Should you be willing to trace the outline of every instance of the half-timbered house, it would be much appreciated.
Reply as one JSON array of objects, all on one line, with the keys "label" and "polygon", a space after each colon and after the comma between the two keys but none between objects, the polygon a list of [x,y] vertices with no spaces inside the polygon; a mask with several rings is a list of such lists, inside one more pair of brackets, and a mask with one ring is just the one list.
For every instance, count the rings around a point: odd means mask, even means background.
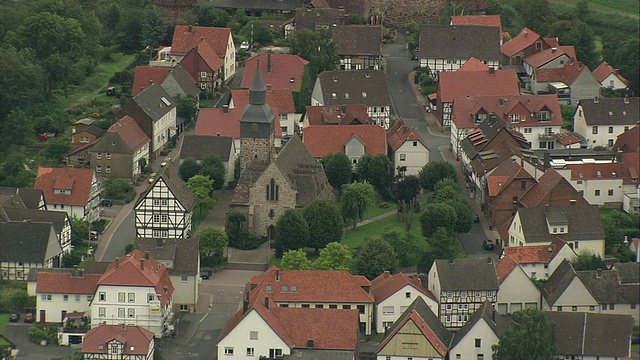
[{"label": "half-timbered house", "polygon": [[149,360],[154,359],[155,343],[153,333],[139,326],[115,325],[101,325],[87,332],[81,351],[84,359],[127,360]]},{"label": "half-timbered house", "polygon": [[52,223],[48,222],[0,222],[0,279],[9,280],[26,280],[29,272],[31,268],[46,268],[59,267],[61,256],[63,252],[57,237]]}]

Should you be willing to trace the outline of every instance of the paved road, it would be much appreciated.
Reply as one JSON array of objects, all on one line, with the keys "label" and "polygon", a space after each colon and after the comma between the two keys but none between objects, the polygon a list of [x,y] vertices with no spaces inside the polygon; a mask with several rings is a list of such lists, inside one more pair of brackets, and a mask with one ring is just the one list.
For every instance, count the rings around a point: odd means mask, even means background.
[{"label": "paved road", "polygon": [[15,343],[19,351],[17,359],[42,360],[60,359],[64,357],[80,351],[80,346],[70,347],[66,347],[55,345],[51,345],[41,346],[30,341],[28,335],[28,328],[33,325],[20,322],[18,323],[7,323],[3,333],[5,336]]}]

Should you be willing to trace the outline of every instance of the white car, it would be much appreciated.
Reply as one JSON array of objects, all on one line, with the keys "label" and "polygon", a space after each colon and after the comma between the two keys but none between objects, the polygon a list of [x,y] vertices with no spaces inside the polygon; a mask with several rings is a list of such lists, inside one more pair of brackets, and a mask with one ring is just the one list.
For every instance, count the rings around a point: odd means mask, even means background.
[{"label": "white car", "polygon": [[250,46],[248,42],[249,41],[243,41],[240,46],[240,49],[244,50],[248,50],[250,47]]},{"label": "white car", "polygon": [[161,162],[160,166],[163,167],[167,165],[167,163],[171,161],[171,158],[169,157],[165,157],[165,159]]},{"label": "white car", "polygon": [[148,177],[148,182],[151,183],[153,183],[154,182],[157,175],[157,173],[153,172],[155,173],[150,174],[149,179]]}]

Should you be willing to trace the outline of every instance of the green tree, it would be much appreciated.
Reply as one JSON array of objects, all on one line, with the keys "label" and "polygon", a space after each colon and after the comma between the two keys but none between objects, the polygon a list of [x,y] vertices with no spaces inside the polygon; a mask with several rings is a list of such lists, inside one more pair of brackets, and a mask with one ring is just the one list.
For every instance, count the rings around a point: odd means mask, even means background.
[{"label": "green tree", "polygon": [[196,16],[196,20],[197,24],[201,26],[212,27],[226,27],[229,20],[229,16],[227,12],[222,9],[206,3],[202,3],[204,4],[195,7],[193,11]]},{"label": "green tree", "polygon": [[458,196],[457,198],[448,202],[454,209],[456,214],[456,219],[454,229],[456,233],[466,233],[470,231],[473,224],[475,213],[470,203],[462,196]]},{"label": "green tree", "polygon": [[434,161],[428,163],[419,171],[418,176],[420,180],[422,188],[428,190],[433,191],[436,183],[441,180],[445,178],[450,178],[457,181],[457,174],[454,166],[444,161]]},{"label": "green tree", "polygon": [[89,231],[90,223],[74,216],[70,218],[71,226],[71,241],[72,245],[77,246],[81,244],[89,239]]},{"label": "green tree", "polygon": [[238,155],[234,161],[234,182],[237,183],[239,179],[241,171],[240,162],[240,158]]},{"label": "green tree", "polygon": [[198,205],[201,211],[203,207],[209,209],[216,205],[216,201],[210,195],[213,188],[213,181],[206,176],[200,175],[196,175],[187,180],[187,186],[194,194],[198,199]]},{"label": "green tree", "polygon": [[521,3],[520,13],[524,21],[524,25],[539,34],[545,36],[548,31],[548,25],[554,22],[554,16],[549,6],[548,0],[528,0]]},{"label": "green tree", "polygon": [[423,253],[417,267],[418,272],[428,273],[436,259],[451,259],[458,258],[462,256],[457,249],[456,238],[445,229],[441,227],[436,230],[427,240],[428,244],[430,245],[428,250]]},{"label": "green tree", "polygon": [[544,312],[534,309],[527,309],[513,313],[511,326],[504,334],[497,345],[492,346],[494,360],[527,360],[531,359],[542,360],[551,360],[556,359],[556,345],[555,324],[551,322],[545,317]]},{"label": "green tree", "polygon": [[[45,97],[45,87],[46,75],[40,64],[35,59],[35,52],[29,48],[18,50],[12,46],[4,45],[0,48],[0,63],[4,64],[0,70],[0,119],[2,119],[14,109],[18,108],[27,109],[33,105],[44,101]],[[6,141],[7,136],[3,136],[2,146],[14,143],[19,143],[18,141],[31,133],[27,132],[7,144]],[[8,125],[3,125],[0,123],[0,133],[5,135],[5,131],[11,131]]]},{"label": "green tree", "polygon": [[252,41],[252,45],[267,45],[272,41],[273,37],[273,33],[261,22],[256,20],[252,20],[245,24],[240,31],[239,34],[242,38]]},{"label": "green tree", "polygon": [[395,252],[392,246],[387,242],[380,238],[371,238],[365,240],[358,252],[356,258],[356,269],[357,273],[366,277],[371,280],[386,271],[394,272],[397,265],[397,261]]},{"label": "green tree", "polygon": [[127,194],[128,194],[134,191],[133,185],[123,179],[115,178],[111,178],[103,183],[103,191],[102,195],[107,198],[114,199],[119,199],[123,200],[127,198]]},{"label": "green tree", "polygon": [[183,160],[179,168],[179,174],[183,181],[187,181],[191,178],[199,173],[201,168],[201,165],[197,163],[194,159],[188,159]]},{"label": "green tree", "polygon": [[331,37],[328,31],[313,31],[306,29],[296,31],[290,45],[292,54],[297,55],[309,61],[309,69],[311,78],[314,83],[318,74],[324,71],[329,71],[337,69],[339,61],[335,44],[331,41]]},{"label": "green tree", "polygon": [[396,254],[400,267],[407,267],[412,265],[411,260],[417,249],[415,245],[415,236],[411,233],[402,233],[401,231],[394,229],[386,229],[382,234],[382,238],[390,244],[391,244]]},{"label": "green tree", "polygon": [[331,153],[324,156],[321,161],[330,185],[339,191],[341,191],[343,185],[351,183],[352,168],[351,162],[345,153]]},{"label": "green tree", "polygon": [[443,228],[451,235],[455,234],[456,215],[456,211],[451,205],[444,203],[427,203],[424,207],[420,216],[420,220],[423,236],[430,238],[439,228]]},{"label": "green tree", "polygon": [[351,252],[348,247],[337,242],[331,242],[320,252],[320,256],[318,258],[313,264],[313,268],[319,270],[343,270],[348,271],[352,264],[353,259],[352,258]]},{"label": "green tree", "polygon": [[292,93],[293,96],[296,113],[303,113],[306,106],[310,105],[311,94],[314,84],[312,81],[311,77],[308,64],[304,69],[301,79],[300,86],[299,90]]},{"label": "green tree", "polygon": [[284,252],[288,250],[296,249],[307,246],[309,237],[309,232],[307,224],[302,214],[294,209],[287,209],[285,213],[278,218],[275,229],[276,233],[275,244],[276,257],[281,258]]},{"label": "green tree", "polygon": [[552,36],[557,36],[560,44],[574,46],[576,53],[577,59],[592,69],[599,65],[599,57],[596,51],[595,43],[596,39],[594,34],[590,26],[577,18],[572,20],[561,20],[551,24],[549,31]]},{"label": "green tree", "polygon": [[574,270],[579,271],[606,269],[606,265],[601,257],[596,255],[590,250],[581,250],[577,255],[571,262]]},{"label": "green tree", "polygon": [[45,146],[44,153],[47,158],[54,160],[58,163],[60,163],[67,152],[71,149],[70,140],[66,137],[56,137],[47,141]]},{"label": "green tree", "polygon": [[501,17],[502,26],[503,30],[511,34],[515,34],[519,33],[524,26],[523,20],[520,15],[511,4],[498,0],[489,0],[487,4],[486,15],[500,15]]},{"label": "green tree", "polygon": [[384,199],[388,199],[390,195],[390,188],[393,171],[393,166],[389,158],[386,154],[378,154],[374,156],[366,154],[361,157],[356,166],[356,172],[361,182],[365,180],[374,186],[378,195]]},{"label": "green tree", "polygon": [[196,120],[198,112],[198,106],[199,106],[197,97],[191,96],[187,96],[185,97],[181,97],[178,101],[176,110],[177,116],[185,119],[187,123]]},{"label": "green tree", "polygon": [[67,268],[72,268],[80,264],[82,260],[82,255],[75,251],[71,251],[71,252],[64,254],[62,260],[62,267]]},{"label": "green tree", "polygon": [[228,244],[228,239],[227,235],[223,230],[208,226],[201,231],[200,231],[197,236],[199,240],[199,249],[202,265],[211,267],[221,265],[224,261],[224,251]]},{"label": "green tree", "polygon": [[575,17],[580,20],[586,22],[589,15],[590,14],[589,3],[587,0],[580,0],[576,3],[575,12]]},{"label": "green tree", "polygon": [[396,202],[398,210],[398,219],[405,222],[405,232],[408,234],[411,230],[411,226],[416,208],[416,197],[419,193],[421,188],[420,185],[420,181],[418,177],[414,175],[409,175],[402,178],[397,178],[391,188],[391,193],[392,199]]},{"label": "green tree", "polygon": [[226,170],[225,166],[221,159],[215,154],[207,154],[203,160],[201,166],[199,173],[201,175],[208,176],[213,182],[213,190],[221,190],[225,182]]},{"label": "green tree", "polygon": [[5,148],[12,144],[25,144],[27,140],[35,138],[34,133],[34,129],[32,121],[27,115],[27,114],[18,107],[12,110],[0,125],[0,149]]},{"label": "green tree", "polygon": [[338,208],[332,203],[326,200],[319,199],[313,201],[305,206],[303,214],[309,229],[309,241],[308,246],[314,248],[317,253],[320,248],[324,248],[328,243],[341,241],[344,222]]},{"label": "green tree", "polygon": [[307,258],[307,254],[301,249],[295,250],[288,250],[283,253],[280,268],[286,270],[312,270],[312,265],[311,261]]},{"label": "green tree", "polygon": [[4,153],[1,157],[3,161],[0,165],[0,186],[17,187],[32,187],[35,177],[35,172],[25,169],[28,161],[26,156],[24,153],[17,150],[12,150]]},{"label": "green tree", "polygon": [[362,219],[367,209],[375,200],[375,190],[373,186],[367,182],[354,182],[350,184],[343,185],[342,190],[342,198],[341,196],[342,207],[341,212],[344,219],[352,219],[353,223],[353,229],[357,228],[357,222]]}]

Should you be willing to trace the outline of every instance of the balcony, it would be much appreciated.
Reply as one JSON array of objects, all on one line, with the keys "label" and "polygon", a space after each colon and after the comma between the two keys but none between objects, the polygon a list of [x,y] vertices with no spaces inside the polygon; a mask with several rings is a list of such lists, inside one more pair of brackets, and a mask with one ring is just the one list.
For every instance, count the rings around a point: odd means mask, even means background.
[{"label": "balcony", "polygon": [[548,141],[556,141],[560,139],[561,135],[562,134],[556,133],[542,133],[537,135],[539,140]]}]

